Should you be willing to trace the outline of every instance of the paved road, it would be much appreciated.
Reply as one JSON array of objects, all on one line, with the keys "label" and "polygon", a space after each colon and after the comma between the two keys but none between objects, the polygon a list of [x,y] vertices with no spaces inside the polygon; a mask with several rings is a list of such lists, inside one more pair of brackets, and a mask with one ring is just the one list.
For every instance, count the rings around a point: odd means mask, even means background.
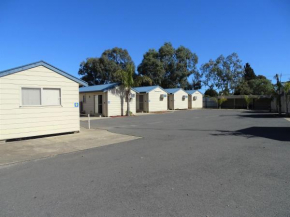
[{"label": "paved road", "polygon": [[98,216],[103,217],[108,216],[187,216],[208,217],[227,216],[253,216],[257,217],[278,216],[290,216],[290,122],[270,114],[220,110],[198,110],[194,111],[180,111],[169,114],[149,115],[127,118],[117,118],[97,120],[92,123],[93,128],[100,128],[119,133],[142,136],[142,139],[88,150],[80,152],[8,167],[0,169],[0,216],[19,216],[23,217],[44,216]]}]

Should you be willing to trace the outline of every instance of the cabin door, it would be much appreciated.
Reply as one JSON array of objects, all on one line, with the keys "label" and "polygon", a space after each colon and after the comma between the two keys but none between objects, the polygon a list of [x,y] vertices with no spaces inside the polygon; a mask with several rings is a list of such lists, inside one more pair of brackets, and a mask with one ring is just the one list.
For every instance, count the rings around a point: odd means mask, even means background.
[{"label": "cabin door", "polygon": [[144,101],[143,97],[145,97],[143,95],[139,95],[139,110],[142,111],[144,110]]},{"label": "cabin door", "polygon": [[103,102],[102,98],[102,95],[95,95],[95,113],[98,114],[102,114],[103,107],[102,100]]}]

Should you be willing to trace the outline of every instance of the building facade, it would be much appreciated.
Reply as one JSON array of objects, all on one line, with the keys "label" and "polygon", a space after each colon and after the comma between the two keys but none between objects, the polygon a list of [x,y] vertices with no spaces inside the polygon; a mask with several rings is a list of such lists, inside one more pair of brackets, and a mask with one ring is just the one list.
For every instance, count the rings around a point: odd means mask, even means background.
[{"label": "building facade", "polygon": [[80,130],[79,107],[79,96],[78,91],[80,86],[87,86],[87,83],[43,61],[34,63],[0,72],[0,140],[4,140],[45,135],[79,131]]}]

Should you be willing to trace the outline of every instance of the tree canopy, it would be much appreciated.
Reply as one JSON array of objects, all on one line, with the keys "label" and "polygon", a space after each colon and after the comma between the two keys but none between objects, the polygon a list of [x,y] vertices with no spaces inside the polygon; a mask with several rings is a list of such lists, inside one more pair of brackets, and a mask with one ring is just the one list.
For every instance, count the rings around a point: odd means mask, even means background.
[{"label": "tree canopy", "polygon": [[131,58],[127,50],[126,49],[118,48],[116,48],[105,50],[102,54],[100,58],[88,58],[80,64],[79,75],[81,75],[83,80],[89,83],[89,85],[93,85],[104,84],[114,82],[120,82],[120,77],[116,76],[116,72],[120,70],[125,70],[128,64],[132,65],[135,69],[134,63]]},{"label": "tree canopy", "polygon": [[271,95],[273,92],[273,86],[270,80],[268,80],[265,76],[261,75],[256,76],[256,75],[248,62],[244,67],[244,73],[243,77],[238,84],[235,90],[234,94],[237,95]]},{"label": "tree canopy", "polygon": [[243,75],[243,69],[241,65],[241,61],[236,53],[233,53],[225,58],[222,54],[215,60],[210,60],[206,63],[201,66],[201,71],[204,78],[202,83],[206,86],[210,87],[212,89],[216,89],[220,91],[220,93],[224,94],[225,95],[233,93],[237,85],[237,84],[241,79]]},{"label": "tree canopy", "polygon": [[176,49],[173,47],[171,43],[166,43],[160,47],[158,51],[151,49],[143,55],[143,59],[141,63],[138,67],[138,71],[139,75],[144,75],[150,77],[154,85],[159,85],[165,88],[181,87],[184,88],[188,87],[188,77],[192,74],[196,82],[201,78],[196,68],[196,64],[198,63],[198,58],[196,54],[191,52],[188,48],[181,46]]},{"label": "tree canopy", "polygon": [[[248,62],[242,67],[240,57],[235,53],[225,56],[221,55],[215,60],[211,59],[207,62],[201,65],[200,70],[196,68],[198,61],[198,56],[189,49],[183,46],[179,46],[178,48],[174,48],[171,43],[164,43],[158,50],[150,49],[143,55],[143,58],[137,69],[138,73],[135,72],[135,66],[133,61],[127,50],[117,47],[110,49],[104,51],[100,57],[92,58],[88,58],[80,64],[79,73],[86,82],[90,85],[96,85],[123,81],[117,72],[124,71],[133,70],[132,76],[136,85],[142,86],[159,85],[165,88],[171,88],[180,87],[186,89],[192,89],[197,90],[204,86],[209,87],[205,94],[210,96],[235,94],[236,95],[271,95],[273,92],[273,86],[270,81],[264,75],[256,75],[253,68]],[[187,80],[191,78],[191,83]]]},{"label": "tree canopy", "polygon": [[257,77],[254,71],[251,67],[249,63],[246,63],[244,67],[244,79],[247,81],[249,81],[256,78]]},{"label": "tree canopy", "polygon": [[273,86],[270,80],[263,78],[259,79],[259,78],[255,79],[251,79],[253,80],[249,81],[249,85],[252,90],[252,94],[255,95],[271,95],[273,92]]},{"label": "tree canopy", "polygon": [[209,88],[209,89],[206,90],[204,94],[205,96],[216,97],[218,96],[217,90],[216,92],[214,89]]}]

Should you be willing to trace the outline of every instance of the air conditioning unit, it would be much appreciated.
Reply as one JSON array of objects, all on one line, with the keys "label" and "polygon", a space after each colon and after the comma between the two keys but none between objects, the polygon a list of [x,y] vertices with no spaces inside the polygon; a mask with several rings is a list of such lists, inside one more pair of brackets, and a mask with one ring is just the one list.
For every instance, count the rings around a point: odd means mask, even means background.
[{"label": "air conditioning unit", "polygon": [[167,95],[165,94],[161,94],[160,97],[162,99],[167,97]]},{"label": "air conditioning unit", "polygon": [[193,96],[193,101],[197,100],[197,96]]},{"label": "air conditioning unit", "polygon": [[131,93],[130,98],[134,98],[135,96],[136,95]]},{"label": "air conditioning unit", "polygon": [[181,98],[185,99],[189,97],[187,95],[182,95],[184,96]]}]

